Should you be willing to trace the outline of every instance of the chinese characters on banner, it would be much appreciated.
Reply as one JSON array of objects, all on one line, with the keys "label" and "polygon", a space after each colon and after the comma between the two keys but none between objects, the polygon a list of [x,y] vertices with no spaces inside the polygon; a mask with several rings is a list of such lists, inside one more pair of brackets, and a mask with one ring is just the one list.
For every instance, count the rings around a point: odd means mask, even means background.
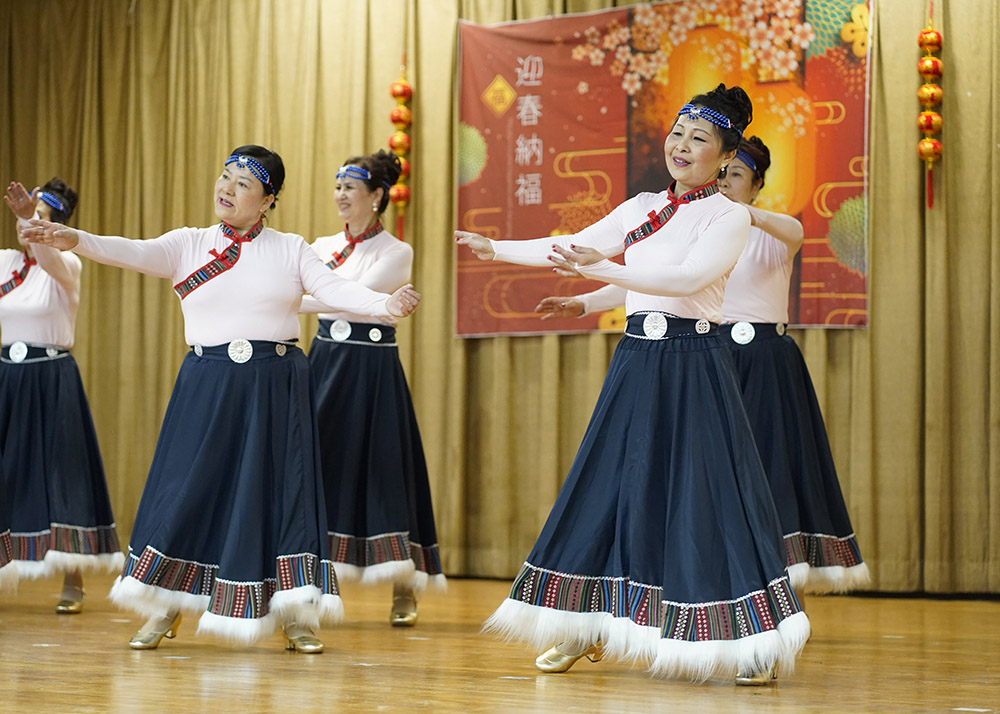
[{"label": "chinese characters on banner", "polygon": [[[756,205],[800,217],[807,233],[793,279],[790,310],[794,324],[857,327],[867,323],[867,210],[866,177],[868,12],[866,3],[849,0],[768,0],[759,2],[681,0],[487,27],[461,22],[458,227],[498,239],[521,239],[573,233],[601,218],[628,197],[642,191],[662,192],[669,184],[661,147],[678,109],[691,97],[720,83],[742,85],[754,102],[754,120],[746,134],[760,136],[771,150],[772,166]],[[543,296],[582,294],[603,285],[594,281],[562,278],[548,269],[479,261],[468,250],[458,250],[457,334],[465,336],[621,329],[624,313],[617,311],[575,319],[540,320],[533,308]]]}]

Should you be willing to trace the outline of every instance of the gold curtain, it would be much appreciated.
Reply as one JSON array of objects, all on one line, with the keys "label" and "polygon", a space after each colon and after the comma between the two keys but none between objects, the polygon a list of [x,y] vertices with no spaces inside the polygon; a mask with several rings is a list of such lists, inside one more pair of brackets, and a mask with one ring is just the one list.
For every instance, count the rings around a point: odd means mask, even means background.
[{"label": "gold curtain", "polygon": [[[607,0],[22,0],[1,5],[0,180],[18,179],[34,186],[58,174],[81,192],[75,224],[95,232],[149,239],[175,226],[212,224],[211,190],[222,160],[239,143],[262,143],[282,154],[288,174],[271,224],[310,238],[340,229],[332,202],[333,172],[345,157],[383,147],[391,131],[389,84],[397,78],[404,50],[413,87],[413,201],[406,213],[407,239],[416,249],[415,281],[425,301],[400,330],[401,354],[411,385],[429,464],[445,569],[452,574],[508,577],[515,572],[534,541],[582,436],[617,338],[600,334],[463,340],[453,338],[457,20],[486,23],[613,7]],[[922,209],[922,168],[915,154],[917,31],[926,24],[925,8],[908,0],[877,0],[873,7],[870,161],[870,329],[798,332],[824,408],[845,497],[877,590],[1000,593],[1000,341],[1000,50],[995,40],[1000,0],[937,4],[935,24],[944,34],[944,159],[935,167],[937,202],[932,212]],[[185,348],[180,312],[167,282],[87,262],[75,348],[97,424],[122,537],[131,526],[169,394]],[[0,241],[14,247],[13,220],[0,220]],[[306,343],[315,321],[303,319]]]}]

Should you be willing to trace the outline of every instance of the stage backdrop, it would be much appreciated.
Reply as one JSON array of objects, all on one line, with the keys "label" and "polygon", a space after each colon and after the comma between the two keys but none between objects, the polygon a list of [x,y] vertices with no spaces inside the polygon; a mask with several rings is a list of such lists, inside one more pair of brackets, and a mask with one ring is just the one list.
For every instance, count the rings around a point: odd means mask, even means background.
[{"label": "stage backdrop", "polygon": [[[642,191],[662,191],[669,183],[661,146],[678,109],[692,96],[722,83],[744,87],[754,103],[754,119],[746,134],[760,136],[771,150],[772,164],[756,206],[800,217],[806,236],[792,281],[790,308],[792,323],[813,326],[864,326],[867,322],[867,152],[868,6],[851,0],[680,0],[541,20],[486,26],[460,22],[460,124],[458,172],[458,225],[492,238],[519,239],[574,232],[597,220],[628,197]],[[467,250],[458,251],[456,333],[461,336],[620,329],[624,311],[542,322],[532,309],[543,296],[580,294],[602,285],[594,281],[561,278],[550,270],[479,261]]]}]

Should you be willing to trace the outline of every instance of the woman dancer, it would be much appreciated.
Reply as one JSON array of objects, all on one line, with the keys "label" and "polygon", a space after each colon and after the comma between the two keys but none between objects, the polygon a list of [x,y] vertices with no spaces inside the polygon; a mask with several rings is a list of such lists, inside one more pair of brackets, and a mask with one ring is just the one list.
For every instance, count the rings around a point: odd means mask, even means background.
[{"label": "woman dancer", "polygon": [[[647,662],[654,676],[733,677],[741,684],[769,683],[775,668],[789,669],[808,636],[809,624],[787,579],[779,525],[728,356],[718,328],[726,279],[746,243],[750,221],[747,211],[721,195],[715,178],[733,158],[753,109],[743,90],[721,86],[682,107],[664,145],[666,164],[675,181],[665,192],[639,194],[578,234],[527,241],[491,241],[472,233],[455,234],[480,257],[542,266],[551,260],[556,266],[628,288],[626,333],[618,346],[580,450],[540,536],[505,601],[487,622],[487,628],[542,646],[557,643],[535,661],[539,670],[563,672],[583,656],[605,654]],[[605,259],[625,251],[624,267]]]},{"label": "woman dancer", "polygon": [[[80,294],[81,261],[76,255],[41,245],[30,245],[20,238],[23,250],[0,250],[0,275],[12,277],[0,287],[0,328],[3,340],[0,371],[0,450],[5,460],[13,553],[21,577],[38,578],[62,572],[64,580],[57,614],[81,613],[84,599],[82,571],[115,572],[123,563],[94,424],[77,366],[71,353]],[[11,182],[4,198],[22,228],[34,216],[60,224],[67,223],[77,203],[77,194],[57,177],[29,194],[21,183]]]},{"label": "woman dancer", "polygon": [[[439,557],[427,469],[409,389],[397,353],[394,317],[372,319],[353,310],[333,311],[308,296],[303,301],[302,312],[320,312],[319,329],[308,354],[315,382],[331,554],[338,578],[366,583],[391,582],[394,590],[389,622],[394,626],[413,626],[417,618],[417,598],[430,582],[442,588],[446,585]],[[395,155],[380,150],[377,154],[350,158],[337,171],[334,197],[345,231],[316,239],[311,248],[338,275],[380,292],[390,292],[410,281],[414,250],[384,230],[380,219],[389,202],[388,190],[400,176],[400,164]]]},{"label": "woman dancer", "polygon": [[[795,218],[753,206],[771,162],[769,150],[757,136],[743,142],[719,183],[722,194],[747,206],[752,222],[749,240],[727,283],[723,307],[723,334],[732,353],[745,404],[778,513],[784,535],[788,572],[793,587],[808,592],[842,592],[862,586],[870,580],[867,565],[862,561],[838,481],[823,419],[808,371],[796,342],[784,332],[788,319],[788,298],[794,258],[803,241],[803,225]],[[616,286],[607,286],[591,293],[573,298],[545,298],[536,309],[552,316],[566,317],[615,308],[624,302],[625,292]]]},{"label": "woman dancer", "polygon": [[193,348],[185,357],[166,413],[147,483],[140,503],[124,569],[110,593],[115,603],[150,617],[129,643],[134,649],[149,649],[177,633],[182,610],[201,614],[198,629],[250,645],[282,624],[288,650],[319,653],[324,647],[313,631],[321,618],[339,618],[342,608],[330,557],[308,360],[295,343],[299,329],[297,315],[303,293],[309,292],[328,305],[378,317],[405,316],[414,310],[420,297],[408,284],[389,297],[331,274],[299,236],[268,229],[263,223],[281,188],[285,172],[280,156],[261,146],[249,145],[236,148],[227,159],[215,187],[215,212],[221,223],[206,229],[179,228],[150,241],[98,236],[36,219],[22,234],[28,240],[74,251],[97,261],[171,279],[184,315],[186,340]]}]

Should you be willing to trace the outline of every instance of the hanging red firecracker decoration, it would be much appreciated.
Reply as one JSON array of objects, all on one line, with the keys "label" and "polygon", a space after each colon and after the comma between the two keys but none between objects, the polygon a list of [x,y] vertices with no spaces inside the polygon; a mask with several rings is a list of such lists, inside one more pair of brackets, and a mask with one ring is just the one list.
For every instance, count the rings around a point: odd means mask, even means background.
[{"label": "hanging red firecracker decoration", "polygon": [[918,143],[918,155],[926,164],[926,198],[928,208],[933,208],[933,163],[942,157],[943,144],[933,137],[941,131],[943,124],[942,116],[932,109],[942,103],[943,91],[937,83],[943,73],[943,62],[932,54],[940,51],[942,44],[942,34],[932,27],[933,0],[930,4],[928,24],[918,35],[918,45],[926,54],[918,60],[917,66],[918,72],[924,80],[924,84],[918,89],[917,98],[924,110],[918,115],[917,126],[924,136]]},{"label": "hanging red firecracker decoration", "polygon": [[389,139],[389,146],[399,159],[401,166],[401,173],[395,185],[390,188],[389,197],[397,209],[397,238],[404,240],[404,218],[405,208],[411,198],[411,190],[405,183],[410,177],[411,167],[409,161],[405,158],[411,147],[411,139],[407,132],[412,124],[412,113],[407,104],[413,97],[412,85],[406,80],[406,61],[404,52],[402,60],[400,78],[390,86],[390,94],[397,100],[397,105],[390,113],[389,118],[396,128],[395,132]]}]

